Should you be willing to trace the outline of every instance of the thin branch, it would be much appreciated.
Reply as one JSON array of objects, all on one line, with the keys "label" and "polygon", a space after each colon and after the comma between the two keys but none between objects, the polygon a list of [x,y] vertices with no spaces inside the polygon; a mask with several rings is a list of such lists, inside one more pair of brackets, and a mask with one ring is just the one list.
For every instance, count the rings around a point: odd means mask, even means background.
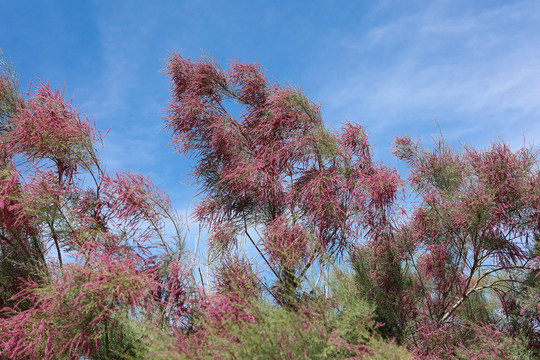
[{"label": "thin branch", "polygon": [[260,255],[263,259],[267,265],[272,271],[278,280],[281,282],[282,280],[278,274],[276,272],[269,262],[261,251],[252,238],[249,234],[247,230],[247,225],[246,220],[244,215],[244,231],[247,236]]}]

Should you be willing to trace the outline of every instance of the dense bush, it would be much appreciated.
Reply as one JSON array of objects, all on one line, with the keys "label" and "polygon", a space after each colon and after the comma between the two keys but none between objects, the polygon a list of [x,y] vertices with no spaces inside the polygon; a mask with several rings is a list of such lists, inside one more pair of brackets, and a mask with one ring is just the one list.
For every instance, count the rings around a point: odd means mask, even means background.
[{"label": "dense bush", "polygon": [[[102,169],[98,148],[103,134],[58,91],[41,82],[30,93],[19,94],[17,77],[3,59],[0,80],[0,357],[8,359],[264,359],[532,359],[540,355],[538,248],[540,224],[540,178],[537,152],[525,147],[515,152],[499,141],[483,152],[469,146],[457,151],[440,138],[431,149],[405,135],[396,139],[393,154],[409,167],[409,179],[402,179],[395,170],[373,160],[367,135],[361,126],[348,123],[339,131],[330,131],[324,125],[319,108],[297,89],[270,83],[260,65],[234,63],[225,71],[210,59],[189,60],[173,53],[167,61],[167,72],[172,82],[172,98],[164,119],[175,149],[196,159],[195,173],[202,197],[194,212],[194,219],[207,227],[212,281],[204,280],[198,266],[184,249],[184,221],[175,212],[168,197],[146,177],[128,172],[111,174]],[[416,202],[406,203],[404,193],[415,197]],[[241,108],[236,118],[227,110]]]}]

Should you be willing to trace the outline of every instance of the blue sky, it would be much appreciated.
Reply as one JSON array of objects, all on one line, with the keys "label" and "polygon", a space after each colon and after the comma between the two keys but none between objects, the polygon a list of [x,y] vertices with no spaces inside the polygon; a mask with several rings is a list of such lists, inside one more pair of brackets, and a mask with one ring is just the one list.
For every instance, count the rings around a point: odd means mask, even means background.
[{"label": "blue sky", "polygon": [[363,124],[376,145],[374,154],[386,163],[400,167],[392,157],[389,149],[394,137],[405,133],[428,141],[439,132],[433,121],[438,122],[448,140],[484,147],[500,136],[515,148],[540,140],[540,1],[396,1],[208,1],[112,1],[38,1],[2,0],[0,4],[0,47],[16,66],[23,90],[37,77],[54,85],[65,85],[66,93],[83,112],[95,119],[98,129],[110,129],[102,155],[108,171],[129,170],[151,175],[154,181],[168,191],[176,207],[184,212],[197,188],[180,184],[190,170],[189,160],[175,154],[167,144],[170,136],[163,131],[162,112],[169,99],[170,84],[162,70],[169,52],[177,51],[185,57],[199,57],[204,50],[223,65],[230,59],[260,63],[267,69],[269,78],[300,85],[310,98],[322,104],[323,116],[328,125],[336,127],[346,120]]}]

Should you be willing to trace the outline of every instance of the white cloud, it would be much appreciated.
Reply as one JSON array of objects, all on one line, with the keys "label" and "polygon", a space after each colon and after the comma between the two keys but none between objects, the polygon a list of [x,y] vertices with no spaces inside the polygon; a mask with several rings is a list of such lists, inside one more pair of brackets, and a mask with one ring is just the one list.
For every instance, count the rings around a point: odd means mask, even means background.
[{"label": "white cloud", "polygon": [[[334,79],[321,84],[321,97],[327,115],[339,122],[345,118],[366,124],[371,132],[387,132],[398,127],[405,128],[412,134],[425,135],[426,125],[433,132],[432,119],[440,119],[443,130],[451,128],[450,132],[467,132],[479,139],[486,136],[493,140],[496,135],[514,137],[519,133],[527,132],[527,138],[540,135],[536,121],[540,116],[540,50],[536,45],[540,41],[537,5],[530,1],[523,1],[502,7],[474,8],[448,2],[435,2],[432,6],[375,21],[371,26],[360,25],[358,30],[332,34],[336,44],[334,56],[357,58],[356,62],[342,72],[334,71]],[[383,17],[380,8],[376,15]],[[327,55],[322,61],[331,61]]]}]

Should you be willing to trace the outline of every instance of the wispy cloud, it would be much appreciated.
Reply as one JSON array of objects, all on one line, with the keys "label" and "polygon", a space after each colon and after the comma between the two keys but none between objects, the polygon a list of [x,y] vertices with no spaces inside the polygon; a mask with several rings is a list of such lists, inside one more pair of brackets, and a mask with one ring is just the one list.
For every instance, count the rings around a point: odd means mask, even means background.
[{"label": "wispy cloud", "polygon": [[[161,59],[166,53],[156,54],[153,46],[159,33],[157,10],[153,5],[121,1],[117,2],[97,2],[96,19],[99,36],[100,51],[95,54],[95,61],[99,62],[100,75],[89,82],[81,108],[96,119],[98,128],[110,131],[104,142],[103,161],[110,171],[129,170],[145,174],[157,171],[166,172],[163,168],[159,168],[172,152],[164,149],[168,141],[167,136],[161,132],[162,126],[161,111],[166,105],[168,93],[168,86],[164,75],[158,72],[163,66]],[[162,178],[157,181],[167,182]]]},{"label": "wispy cloud", "polygon": [[499,135],[513,139],[526,132],[528,137],[540,137],[540,127],[536,124],[540,114],[540,50],[536,45],[540,40],[539,4],[529,1],[523,1],[504,6],[487,8],[467,6],[462,2],[434,2],[431,6],[387,17],[381,16],[382,8],[377,9],[377,20],[369,26],[361,25],[358,30],[332,34],[335,40],[334,56],[355,57],[356,62],[322,86],[321,97],[328,113],[339,121],[344,118],[366,124],[371,132],[384,133],[399,128],[414,134],[425,135],[427,125],[433,133],[432,119],[438,119],[443,129],[460,136],[473,135],[479,142],[478,136],[492,137]]}]

